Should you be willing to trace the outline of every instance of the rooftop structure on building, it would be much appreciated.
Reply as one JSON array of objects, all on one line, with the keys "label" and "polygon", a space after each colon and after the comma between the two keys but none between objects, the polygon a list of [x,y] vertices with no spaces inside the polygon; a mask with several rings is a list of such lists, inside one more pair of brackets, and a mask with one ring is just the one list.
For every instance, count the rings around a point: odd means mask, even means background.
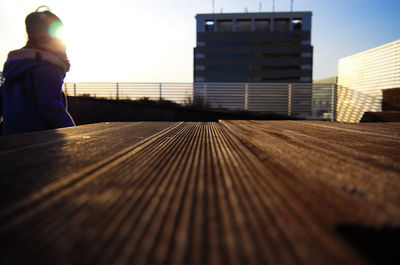
[{"label": "rooftop structure on building", "polygon": [[312,79],[313,49],[311,42],[311,12],[261,12],[259,13],[245,13],[197,14],[197,43],[194,49],[194,82],[295,82],[310,83]]}]

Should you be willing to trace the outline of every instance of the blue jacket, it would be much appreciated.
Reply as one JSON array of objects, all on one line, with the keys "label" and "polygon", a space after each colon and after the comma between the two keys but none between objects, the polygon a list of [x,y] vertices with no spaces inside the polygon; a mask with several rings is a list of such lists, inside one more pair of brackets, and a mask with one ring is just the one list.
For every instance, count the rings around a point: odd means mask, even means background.
[{"label": "blue jacket", "polygon": [[4,67],[3,74],[5,81],[0,88],[0,117],[3,116],[3,135],[17,134],[56,128],[74,126],[74,122],[66,109],[66,97],[62,90],[62,86],[65,75],[64,69],[62,61],[52,54],[42,51],[24,48],[10,53]]}]

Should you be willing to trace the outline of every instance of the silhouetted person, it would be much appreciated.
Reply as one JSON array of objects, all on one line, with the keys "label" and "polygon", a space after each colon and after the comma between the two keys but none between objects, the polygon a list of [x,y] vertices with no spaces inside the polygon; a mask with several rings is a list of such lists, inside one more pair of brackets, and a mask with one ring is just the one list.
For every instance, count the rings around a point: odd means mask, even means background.
[{"label": "silhouetted person", "polygon": [[3,114],[3,135],[16,134],[49,129],[64,127],[74,126],[74,122],[66,109],[66,97],[62,90],[63,80],[70,67],[66,54],[66,47],[64,42],[57,37],[63,25],[60,19],[54,14],[49,11],[39,11],[39,7],[35,12],[29,14],[25,19],[26,29],[28,36],[28,40],[26,46],[18,50],[11,51],[4,66],[3,74],[5,81],[0,88],[0,118]]}]

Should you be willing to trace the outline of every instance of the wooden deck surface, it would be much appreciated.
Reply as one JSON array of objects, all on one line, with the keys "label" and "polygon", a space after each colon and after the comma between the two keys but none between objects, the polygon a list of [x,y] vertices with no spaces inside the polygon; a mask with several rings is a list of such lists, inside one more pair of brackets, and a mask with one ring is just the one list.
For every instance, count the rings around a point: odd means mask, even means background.
[{"label": "wooden deck surface", "polygon": [[308,121],[221,121],[217,123],[170,123],[166,122],[102,123],[21,135],[0,137],[0,264],[107,264],[200,264],[400,264],[400,123],[345,124]]}]

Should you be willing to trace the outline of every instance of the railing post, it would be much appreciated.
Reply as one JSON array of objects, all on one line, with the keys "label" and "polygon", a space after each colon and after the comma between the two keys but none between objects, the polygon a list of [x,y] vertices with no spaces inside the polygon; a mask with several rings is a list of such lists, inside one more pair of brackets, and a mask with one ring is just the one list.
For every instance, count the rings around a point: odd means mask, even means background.
[{"label": "railing post", "polygon": [[244,110],[247,111],[248,109],[248,85],[246,82],[245,87],[245,95]]},{"label": "railing post", "polygon": [[76,83],[74,83],[74,96],[76,96]]},{"label": "railing post", "polygon": [[288,116],[291,116],[292,108],[292,84],[288,84]]},{"label": "railing post", "polygon": [[162,83],[159,83],[159,99],[161,102],[162,98]]},{"label": "railing post", "polygon": [[337,84],[332,84],[332,88],[331,101],[331,112],[332,114],[331,121],[336,121],[336,116],[337,94]]},{"label": "railing post", "polygon": [[119,100],[119,83],[116,83],[116,100]]}]

